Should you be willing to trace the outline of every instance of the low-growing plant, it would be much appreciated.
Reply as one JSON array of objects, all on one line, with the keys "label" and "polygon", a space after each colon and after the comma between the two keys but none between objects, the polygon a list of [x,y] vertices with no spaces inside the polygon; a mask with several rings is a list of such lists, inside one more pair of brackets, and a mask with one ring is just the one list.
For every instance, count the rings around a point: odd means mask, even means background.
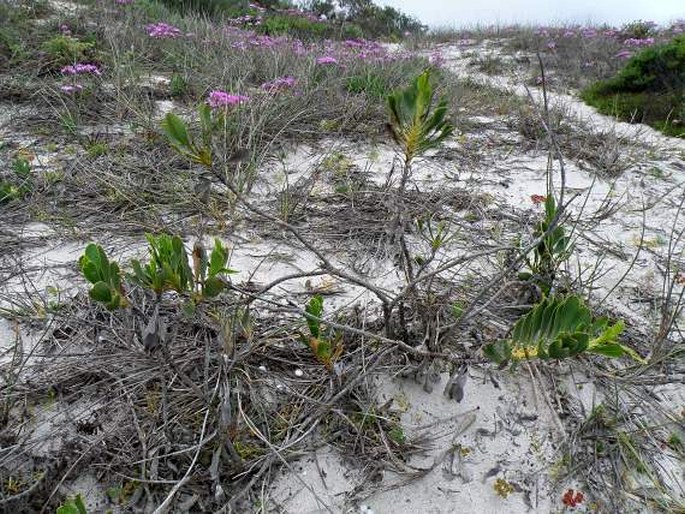
[{"label": "low-growing plant", "polygon": [[91,42],[82,41],[69,35],[59,34],[44,43],[43,48],[54,65],[69,65],[87,59],[90,55],[95,45]]},{"label": "low-growing plant", "polygon": [[395,141],[401,148],[404,154],[405,166],[410,166],[414,159],[428,150],[436,147],[453,134],[454,128],[447,118],[447,101],[443,98],[434,106],[434,92],[430,80],[430,71],[426,70],[414,80],[408,88],[392,94],[387,97],[388,110],[390,119],[390,129]]},{"label": "low-growing plant", "polygon": [[373,98],[383,98],[387,96],[387,88],[381,76],[372,72],[368,72],[363,75],[355,75],[347,79],[346,84],[346,88],[349,93],[358,94],[362,94],[363,93]]},{"label": "low-growing plant", "polygon": [[31,169],[30,162],[22,157],[18,157],[12,162],[11,169],[12,173],[8,179],[0,180],[0,204],[23,198],[32,192],[34,188],[33,179],[33,175]]},{"label": "low-growing plant", "polygon": [[502,366],[510,362],[515,362],[527,359],[565,359],[586,352],[612,357],[628,356],[639,362],[644,362],[637,352],[617,341],[625,326],[621,320],[611,325],[606,317],[594,318],[591,311],[579,296],[571,295],[566,297],[553,295],[545,298],[528,313],[517,321],[513,328],[510,338],[486,345],[483,350],[487,357]]},{"label": "low-growing plant", "polygon": [[87,514],[87,510],[82,496],[79,494],[72,498],[68,498],[61,506],[56,509],[56,514]]},{"label": "low-growing plant", "polygon": [[170,78],[169,87],[170,95],[175,98],[180,98],[186,96],[188,93],[189,88],[188,83],[184,76],[178,73],[174,73]]},{"label": "low-growing plant", "polygon": [[[185,122],[178,116],[173,113],[168,113],[162,123],[162,128],[171,146],[180,154],[197,163],[209,168],[212,166],[212,151],[210,143],[212,134],[214,130],[219,122],[212,114],[210,107],[203,103],[198,109],[201,128],[200,138],[195,137],[190,135]],[[217,113],[217,117],[222,116]]]},{"label": "low-growing plant", "polygon": [[544,200],[545,210],[543,219],[536,224],[533,236],[536,239],[545,235],[537,246],[532,250],[532,256],[527,256],[526,260],[529,270],[519,273],[519,279],[533,282],[539,286],[544,294],[548,294],[552,288],[557,271],[560,265],[569,258],[572,248],[565,228],[560,222],[550,232],[549,230],[558,213],[558,208],[553,195],[549,193]]},{"label": "low-growing plant", "polygon": [[[133,273],[125,276],[130,281],[152,292],[158,296],[167,291],[173,291],[181,295],[189,295],[191,307],[203,300],[216,297],[226,289],[226,275],[236,272],[228,267],[229,251],[217,238],[209,256],[200,241],[195,244],[192,255],[192,267],[181,237],[164,234],[157,236],[146,234],[151,256],[147,264],[135,259],[131,262]],[[118,263],[110,261],[101,246],[91,243],[87,247],[79,262],[83,275],[93,286],[89,293],[93,299],[104,304],[109,311],[128,306],[129,302],[126,298],[122,282],[123,276]]]},{"label": "low-growing plant", "polygon": [[323,305],[324,303],[322,295],[315,295],[310,300],[304,309],[309,316],[305,316],[309,331],[309,335],[304,342],[312,351],[317,360],[330,370],[333,370],[334,365],[344,350],[342,344],[339,339],[332,339],[323,333],[321,319],[323,315]]},{"label": "low-growing plant", "polygon": [[215,243],[211,253],[208,257],[204,248],[200,243],[196,243],[192,254],[193,268],[191,268],[185,247],[180,237],[164,234],[157,236],[146,234],[151,254],[150,261],[144,265],[137,260],[132,260],[132,266],[134,273],[132,277],[134,281],[158,294],[171,290],[181,294],[191,294],[193,301],[199,301],[205,298],[213,298],[222,292],[225,287],[224,276],[236,272],[227,267],[229,253],[219,240],[215,238]]},{"label": "low-growing plant", "polygon": [[124,307],[128,304],[125,297],[122,285],[122,276],[118,263],[114,262],[110,262],[103,248],[99,245],[92,243],[86,247],[85,252],[79,260],[79,264],[81,271],[86,279],[92,284],[89,294],[92,299],[104,304],[108,310],[113,310]]}]

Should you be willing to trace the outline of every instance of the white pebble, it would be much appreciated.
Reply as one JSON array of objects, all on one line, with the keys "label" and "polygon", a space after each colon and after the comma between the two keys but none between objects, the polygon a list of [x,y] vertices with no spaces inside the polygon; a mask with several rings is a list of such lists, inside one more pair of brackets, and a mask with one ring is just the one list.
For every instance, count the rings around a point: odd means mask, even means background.
[{"label": "white pebble", "polygon": [[294,373],[296,377],[302,377],[304,374],[304,372],[300,369],[296,369]]},{"label": "white pebble", "polygon": [[266,366],[262,365],[261,364],[258,369],[263,372],[266,372],[267,370]]}]

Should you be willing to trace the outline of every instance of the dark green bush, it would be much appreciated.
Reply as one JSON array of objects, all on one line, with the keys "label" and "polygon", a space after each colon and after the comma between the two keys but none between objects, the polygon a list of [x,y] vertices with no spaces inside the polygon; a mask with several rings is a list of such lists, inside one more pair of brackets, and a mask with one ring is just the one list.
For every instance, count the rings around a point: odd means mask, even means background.
[{"label": "dark green bush", "polygon": [[685,138],[685,35],[681,35],[667,44],[644,49],[630,59],[624,68],[613,78],[597,82],[582,92],[582,99],[603,113],[616,116],[626,121],[647,123],[669,135]]}]

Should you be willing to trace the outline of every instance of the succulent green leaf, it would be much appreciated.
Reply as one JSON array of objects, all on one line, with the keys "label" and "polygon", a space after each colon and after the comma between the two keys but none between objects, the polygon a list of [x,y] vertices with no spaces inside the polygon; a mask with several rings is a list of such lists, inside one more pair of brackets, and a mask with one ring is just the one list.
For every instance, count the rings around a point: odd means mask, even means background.
[{"label": "succulent green leaf", "polygon": [[171,143],[190,150],[192,146],[185,124],[181,118],[172,113],[168,113],[162,123],[162,127],[167,137]]},{"label": "succulent green leaf", "polygon": [[511,358],[511,353],[512,349],[510,344],[504,340],[493,342],[484,346],[483,350],[486,357],[499,365],[505,365]]},{"label": "succulent green leaf", "polygon": [[202,292],[203,296],[210,298],[212,298],[218,295],[225,289],[225,285],[223,281],[219,277],[215,276],[210,276],[205,280]]},{"label": "succulent green leaf", "polygon": [[56,514],[88,514],[83,499],[79,493],[75,498],[67,500],[64,504],[57,508]]},{"label": "succulent green leaf", "polygon": [[94,286],[90,289],[89,294],[92,299],[104,303],[109,303],[112,299],[112,292],[109,286],[104,282],[101,281],[94,284]]},{"label": "succulent green leaf", "polygon": [[223,246],[219,239],[215,239],[214,246],[210,256],[209,267],[208,272],[209,276],[216,276],[222,273],[229,272],[233,270],[227,270],[226,265],[228,261],[229,254],[227,248]]},{"label": "succulent green leaf", "polygon": [[485,347],[485,353],[488,358],[500,364],[510,359],[526,358],[531,355],[541,359],[561,359],[575,356],[586,351],[603,354],[612,357],[626,355],[640,359],[636,352],[619,344],[617,340],[623,329],[623,322],[610,325],[606,318],[599,318],[593,321],[591,311],[578,296],[572,295],[567,297],[551,296],[545,298],[528,313],[517,321],[512,330],[511,339],[490,344]]},{"label": "succulent green leaf", "polygon": [[[320,295],[316,295],[311,298],[305,309],[307,313],[317,318],[321,318],[323,314],[323,297]],[[320,335],[321,322],[318,320],[307,318],[307,322],[311,336],[318,339]]]}]

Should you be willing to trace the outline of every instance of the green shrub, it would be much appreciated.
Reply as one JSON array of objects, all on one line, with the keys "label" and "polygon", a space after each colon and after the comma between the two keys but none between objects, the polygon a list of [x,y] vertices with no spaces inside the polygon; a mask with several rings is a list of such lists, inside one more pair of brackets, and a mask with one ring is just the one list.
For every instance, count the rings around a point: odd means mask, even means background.
[{"label": "green shrub", "polygon": [[364,93],[371,97],[378,98],[384,98],[388,95],[386,83],[381,76],[372,72],[368,72],[363,75],[356,75],[348,78],[346,82],[346,88],[349,93],[358,94]]},{"label": "green shrub", "polygon": [[0,204],[7,203],[13,200],[21,199],[30,194],[34,187],[33,180],[33,176],[29,162],[22,158],[16,158],[12,164],[12,174],[6,179],[0,179]]},{"label": "green shrub", "polygon": [[60,34],[47,41],[43,45],[43,50],[47,53],[51,60],[60,65],[66,65],[85,60],[91,55],[91,52],[95,46],[93,42],[81,41],[68,35],[64,35]]},{"label": "green shrub", "polygon": [[267,16],[259,27],[259,31],[270,36],[288,35],[302,39],[320,39],[326,37],[330,31],[329,25],[323,22],[313,21],[301,16],[293,16],[281,14]]},{"label": "green shrub", "polygon": [[358,39],[364,36],[363,31],[356,25],[350,23],[338,24],[321,21],[312,20],[304,16],[278,13],[266,16],[260,25],[254,28],[258,31],[266,35],[275,36],[288,35],[295,38],[307,41],[327,39]]},{"label": "green shrub", "polygon": [[587,103],[595,107],[602,113],[615,116],[626,121],[634,121],[646,123],[670,135],[685,138],[685,36],[681,35],[667,44],[645,49],[631,58],[623,69],[613,78],[595,83],[584,91],[581,96]]}]

